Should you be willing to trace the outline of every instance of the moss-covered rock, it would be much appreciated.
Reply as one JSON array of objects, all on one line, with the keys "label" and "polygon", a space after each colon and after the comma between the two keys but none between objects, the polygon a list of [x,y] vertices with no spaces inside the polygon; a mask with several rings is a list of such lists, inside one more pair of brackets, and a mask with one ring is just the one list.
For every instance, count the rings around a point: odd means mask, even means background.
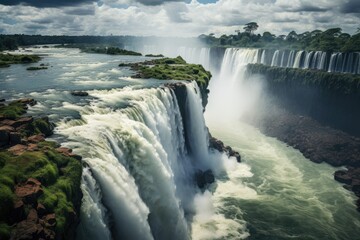
[{"label": "moss-covered rock", "polygon": [[[0,125],[4,131],[9,131],[22,136],[21,143],[13,146],[9,141],[5,147],[0,148],[0,239],[8,239],[10,235],[16,239],[24,231],[24,227],[30,224],[33,229],[40,228],[48,228],[50,221],[52,226],[49,228],[50,238],[52,232],[57,239],[73,239],[75,226],[77,224],[82,195],[80,187],[82,170],[81,157],[71,153],[71,149],[59,148],[58,144],[54,142],[45,141],[44,136],[48,136],[52,134],[53,125],[49,121],[47,117],[40,118],[24,117],[20,116],[26,112],[26,104],[35,102],[31,99],[22,99],[0,107],[0,114],[2,114],[2,119]],[[28,186],[29,179],[39,183],[40,190],[34,196]],[[38,217],[43,219],[38,223],[31,225],[26,218],[26,215],[28,219],[31,217]],[[19,205],[25,213],[19,217]],[[38,211],[37,206],[41,206],[42,217]],[[30,195],[26,195],[27,190]],[[28,216],[32,214],[35,216]]]},{"label": "moss-covered rock", "polygon": [[122,67],[129,66],[132,70],[137,71],[137,74],[132,77],[138,78],[142,78],[147,79],[152,78],[162,80],[184,80],[191,81],[193,80],[197,82],[199,86],[206,88],[212,75],[210,72],[205,70],[202,65],[194,64],[189,64],[179,56],[176,58],[164,58],[147,61],[141,63],[121,64],[118,66]]}]

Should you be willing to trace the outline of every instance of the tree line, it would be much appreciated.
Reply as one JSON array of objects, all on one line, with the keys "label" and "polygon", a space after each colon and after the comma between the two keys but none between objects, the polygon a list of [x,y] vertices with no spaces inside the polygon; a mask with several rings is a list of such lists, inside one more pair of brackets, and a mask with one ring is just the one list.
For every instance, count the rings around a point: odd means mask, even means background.
[{"label": "tree line", "polygon": [[208,35],[203,34],[198,37],[202,42],[210,46],[231,47],[243,47],[266,48],[279,49],[308,50],[332,52],[340,51],[343,52],[347,52],[360,51],[360,27],[354,35],[342,32],[342,28],[332,28],[324,31],[320,30],[307,31],[302,33],[298,33],[294,31],[289,32],[287,35],[275,35],[268,31],[263,32],[263,34],[255,34],[255,33],[259,26],[256,22],[249,22],[243,27],[243,31],[236,29],[235,34],[228,35],[224,35],[217,37],[212,33]]}]

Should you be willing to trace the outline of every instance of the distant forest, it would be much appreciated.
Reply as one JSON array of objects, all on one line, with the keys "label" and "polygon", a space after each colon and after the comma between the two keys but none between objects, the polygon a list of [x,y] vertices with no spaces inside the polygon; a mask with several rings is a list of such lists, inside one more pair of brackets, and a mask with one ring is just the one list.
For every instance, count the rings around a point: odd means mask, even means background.
[{"label": "distant forest", "polygon": [[[332,28],[324,31],[318,30],[304,32],[299,34],[294,31],[292,31],[286,35],[276,35],[267,31],[262,34],[255,34],[259,26],[256,22],[250,22],[244,26],[242,30],[237,30],[233,35],[224,35],[217,37],[212,33],[207,35],[203,34],[196,38],[209,47],[249,47],[256,48],[279,49],[307,50],[333,52],[349,52],[360,51],[360,27],[356,34],[352,35],[342,32],[342,28]],[[123,48],[127,45],[146,44],[155,44],[162,41],[174,43],[180,45],[188,45],[194,42],[194,38],[168,38],[146,37],[122,36],[53,36],[32,35],[17,34],[13,35],[0,35],[0,51],[7,50],[16,50],[20,46],[55,44],[105,44],[116,47]]]},{"label": "distant forest", "polygon": [[279,35],[277,36],[267,31],[262,34],[257,34],[255,33],[259,26],[256,22],[250,22],[243,27],[243,30],[236,30],[234,35],[224,35],[217,37],[213,34],[199,36],[202,42],[210,46],[231,47],[249,47],[258,48],[281,49],[306,50],[332,52],[349,52],[360,51],[360,28],[358,28],[357,33],[353,35],[347,33],[343,33],[341,28],[333,28],[322,31],[321,30],[307,31],[299,34],[294,31],[292,31],[286,35]]}]

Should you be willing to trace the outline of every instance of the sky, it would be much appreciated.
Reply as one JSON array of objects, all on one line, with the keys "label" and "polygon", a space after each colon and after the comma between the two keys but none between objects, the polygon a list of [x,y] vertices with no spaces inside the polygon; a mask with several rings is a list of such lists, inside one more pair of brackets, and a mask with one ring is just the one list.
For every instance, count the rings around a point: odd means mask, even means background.
[{"label": "sky", "polygon": [[351,34],[355,33],[360,26],[360,0],[97,0],[0,0],[0,34],[23,34],[62,35],[120,35],[193,37],[203,34],[214,33],[218,36],[224,34],[232,34],[236,30],[243,30],[244,24],[254,21],[258,23],[259,27],[257,33],[268,31],[275,34],[286,34],[292,30],[299,33],[318,29],[323,30],[335,27],[341,27],[343,31]]}]

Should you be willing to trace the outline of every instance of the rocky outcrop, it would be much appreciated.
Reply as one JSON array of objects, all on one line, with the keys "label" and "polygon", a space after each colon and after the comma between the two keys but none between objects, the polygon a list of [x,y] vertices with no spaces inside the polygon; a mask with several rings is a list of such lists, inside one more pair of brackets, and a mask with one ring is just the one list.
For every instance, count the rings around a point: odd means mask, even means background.
[{"label": "rocky outcrop", "polygon": [[71,95],[76,96],[80,96],[84,97],[89,95],[87,92],[83,91],[73,91],[72,90]]},{"label": "rocky outcrop", "polygon": [[219,152],[223,152],[227,154],[229,158],[230,157],[235,157],[237,160],[237,162],[241,162],[241,157],[239,153],[235,151],[229,146],[225,146],[223,142],[215,138],[210,135],[209,142],[209,146],[210,148],[218,150]]},{"label": "rocky outcrop", "polygon": [[215,177],[213,173],[209,168],[208,170],[204,171],[198,170],[195,174],[195,180],[197,184],[198,187],[202,189],[206,187],[208,185],[214,182],[215,182]]},{"label": "rocky outcrop", "polygon": [[0,226],[9,226],[0,232],[0,239],[74,239],[77,225],[79,221],[79,214],[82,195],[80,186],[82,166],[80,162],[81,156],[74,154],[71,149],[60,147],[55,143],[46,141],[44,137],[52,135],[53,126],[49,121],[48,117],[36,118],[29,116],[18,116],[20,112],[22,115],[28,104],[36,104],[33,99],[21,99],[16,101],[0,106],[0,112],[14,112],[7,117],[2,116],[0,123],[0,190]]}]

